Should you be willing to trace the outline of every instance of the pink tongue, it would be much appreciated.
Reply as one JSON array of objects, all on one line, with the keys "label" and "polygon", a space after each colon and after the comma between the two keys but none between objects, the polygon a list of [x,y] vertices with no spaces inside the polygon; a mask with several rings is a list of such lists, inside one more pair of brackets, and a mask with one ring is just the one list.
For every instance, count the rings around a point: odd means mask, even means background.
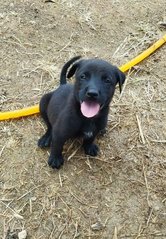
[{"label": "pink tongue", "polygon": [[100,105],[98,103],[94,102],[87,101],[83,101],[81,104],[81,111],[84,116],[88,118],[90,118],[98,114],[98,113],[100,109]]}]

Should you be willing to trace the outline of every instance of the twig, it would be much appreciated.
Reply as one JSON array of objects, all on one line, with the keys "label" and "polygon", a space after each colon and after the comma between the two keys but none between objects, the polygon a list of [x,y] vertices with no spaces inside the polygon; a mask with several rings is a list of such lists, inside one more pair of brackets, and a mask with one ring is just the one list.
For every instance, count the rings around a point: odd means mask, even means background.
[{"label": "twig", "polygon": [[140,225],[138,234],[137,235],[134,239],[138,239],[141,235],[143,232],[145,228],[143,227],[144,228],[140,228],[143,226]]},{"label": "twig", "polygon": [[149,214],[146,224],[146,226],[141,229],[141,226],[140,226],[138,235],[134,238],[137,239],[142,235],[143,237],[143,233],[146,228],[148,228],[151,217],[152,216],[153,208],[149,207],[150,211],[149,210]]},{"label": "twig", "polygon": [[[141,236],[147,238],[149,236],[158,237],[162,238],[160,237],[165,238],[166,236],[166,234],[158,233],[147,233],[149,234],[146,233],[142,233]],[[127,234],[125,235],[120,235],[119,237],[123,239],[126,238],[124,239],[128,238],[132,238],[133,239],[134,236],[136,236],[136,234],[130,234],[132,235]]]},{"label": "twig", "polygon": [[32,199],[30,198],[29,202],[30,210],[30,214],[32,214]]},{"label": "twig", "polygon": [[116,57],[114,56],[119,52],[120,48],[121,50],[125,47],[126,43],[127,41],[128,43],[128,38],[130,37],[126,37],[124,40],[118,47],[113,54],[112,57]]},{"label": "twig", "polygon": [[14,217],[18,218],[16,219],[21,219],[21,220],[24,218],[13,209],[9,206],[9,203],[8,205],[6,204],[2,201],[1,202],[2,204],[6,206],[6,208],[10,209],[13,213],[14,215]]},{"label": "twig", "polygon": [[58,52],[59,54],[61,52],[71,44],[71,41],[69,41],[65,46],[61,48]]},{"label": "twig", "polygon": [[17,199],[17,201],[21,199],[26,196],[26,195],[30,193],[34,190],[42,186],[44,184],[40,184],[42,185],[39,185],[33,188],[32,189],[25,193]]},{"label": "twig", "polygon": [[152,216],[153,210],[153,208],[151,207],[149,207],[149,214],[146,224],[146,229],[149,225],[149,223]]},{"label": "twig", "polygon": [[85,218],[88,218],[89,217],[88,214],[87,214],[80,208],[77,209],[82,213]]},{"label": "twig", "polygon": [[143,144],[145,144],[145,140],[142,129],[140,121],[138,116],[136,113],[136,117],[137,121],[140,134],[142,141]]},{"label": "twig", "polygon": [[68,157],[67,161],[69,161],[77,152],[80,148],[80,146]]},{"label": "twig", "polygon": [[1,157],[4,150],[7,144],[5,144],[2,148],[0,152],[0,157]]},{"label": "twig", "polygon": [[59,235],[58,238],[59,239],[61,238],[66,228],[66,225],[65,225]]},{"label": "twig", "polygon": [[84,202],[70,190],[69,189],[70,194],[80,203],[83,205],[90,206],[88,207],[95,208],[99,208],[96,206],[92,205],[88,205],[88,204]]},{"label": "twig", "polygon": [[78,222],[76,222],[75,227],[75,233],[73,239],[75,239],[78,235]]},{"label": "twig", "polygon": [[162,201],[162,203],[166,202],[166,198],[165,197]]},{"label": "twig", "polygon": [[119,101],[120,101],[124,93],[124,91],[128,82],[128,80],[130,76],[133,72],[134,71],[130,69],[128,73],[125,81],[123,85],[123,87],[121,93],[119,97]]},{"label": "twig", "polygon": [[65,205],[69,210],[71,209],[63,199],[60,195],[59,193],[58,196],[60,199]]},{"label": "twig", "polygon": [[92,167],[90,163],[89,158],[87,158],[87,160],[85,162],[88,166],[90,169],[91,171],[92,169]]},{"label": "twig", "polygon": [[116,158],[114,157],[109,158],[109,161],[103,160],[101,158],[97,157],[95,157],[95,161],[97,159],[98,160],[102,162],[102,163],[106,163],[110,164],[112,159]]},{"label": "twig", "polygon": [[52,224],[53,222],[53,228],[49,237],[49,239],[54,238],[54,233],[56,229],[56,227],[53,219]]},{"label": "twig", "polygon": [[75,143],[76,142],[76,138],[75,140],[72,140],[71,144],[69,146],[66,151],[67,152],[69,152]]},{"label": "twig", "polygon": [[118,239],[118,235],[117,237],[118,231],[116,226],[115,225],[114,232],[113,239]]},{"label": "twig", "polygon": [[110,132],[119,125],[120,121],[119,119],[119,123],[118,121],[114,126],[109,129],[109,133]]},{"label": "twig", "polygon": [[150,139],[151,142],[162,143],[166,143],[166,140],[158,140]]},{"label": "twig", "polygon": [[151,207],[149,200],[149,194],[150,196],[149,191],[149,187],[146,175],[145,170],[144,160],[142,158],[142,167],[144,178],[145,184],[147,191],[147,202],[150,209]]},{"label": "twig", "polygon": [[62,180],[60,172],[59,173],[59,178],[61,188],[63,185],[62,184]]}]

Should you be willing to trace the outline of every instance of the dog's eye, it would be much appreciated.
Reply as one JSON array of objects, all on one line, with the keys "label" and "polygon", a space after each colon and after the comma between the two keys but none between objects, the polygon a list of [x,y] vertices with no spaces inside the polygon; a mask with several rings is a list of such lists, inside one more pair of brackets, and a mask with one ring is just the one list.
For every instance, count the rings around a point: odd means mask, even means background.
[{"label": "dog's eye", "polygon": [[108,77],[103,77],[103,81],[106,83],[111,83],[111,79]]},{"label": "dog's eye", "polygon": [[86,79],[86,75],[84,74],[83,74],[80,76],[81,80],[85,80]]}]

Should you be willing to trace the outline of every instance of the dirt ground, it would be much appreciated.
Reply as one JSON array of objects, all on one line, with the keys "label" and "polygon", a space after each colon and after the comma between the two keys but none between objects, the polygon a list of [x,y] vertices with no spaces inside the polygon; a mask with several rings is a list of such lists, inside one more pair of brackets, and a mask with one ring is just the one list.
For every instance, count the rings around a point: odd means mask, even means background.
[{"label": "dirt ground", "polygon": [[[6,121],[0,123],[0,239],[15,239],[21,230],[26,230],[27,238],[38,239],[72,239],[76,238],[99,239],[166,239],[166,152],[165,148],[166,138],[166,44],[158,51],[129,72],[123,93],[120,97],[118,88],[111,104],[107,133],[104,137],[99,137],[97,141],[101,151],[97,159],[85,156],[78,140],[68,142],[64,148],[65,164],[59,171],[50,169],[47,164],[49,150],[42,150],[37,147],[37,141],[44,131],[44,125],[39,115],[17,120]],[[17,109],[37,104],[43,94],[55,88],[59,83],[59,75],[62,65],[73,56],[80,54],[85,57],[98,57],[109,61],[118,66],[122,65],[144,50],[166,33],[166,29],[160,23],[166,21],[166,0],[155,1],[149,0],[128,0],[124,1],[116,0],[84,0],[59,0],[55,1],[33,0],[0,0],[0,111]]]}]

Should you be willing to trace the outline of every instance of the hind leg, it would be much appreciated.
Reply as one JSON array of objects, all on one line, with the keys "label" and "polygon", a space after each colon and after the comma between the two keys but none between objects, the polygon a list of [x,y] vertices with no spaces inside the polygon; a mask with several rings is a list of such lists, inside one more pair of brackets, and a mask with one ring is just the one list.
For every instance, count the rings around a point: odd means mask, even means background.
[{"label": "hind leg", "polygon": [[38,140],[38,146],[41,148],[49,147],[51,143],[52,138],[51,133],[52,135],[52,127],[49,121],[47,114],[47,107],[49,102],[52,95],[52,93],[47,93],[49,94],[44,95],[41,100],[40,103],[40,113],[47,127],[46,133]]}]

